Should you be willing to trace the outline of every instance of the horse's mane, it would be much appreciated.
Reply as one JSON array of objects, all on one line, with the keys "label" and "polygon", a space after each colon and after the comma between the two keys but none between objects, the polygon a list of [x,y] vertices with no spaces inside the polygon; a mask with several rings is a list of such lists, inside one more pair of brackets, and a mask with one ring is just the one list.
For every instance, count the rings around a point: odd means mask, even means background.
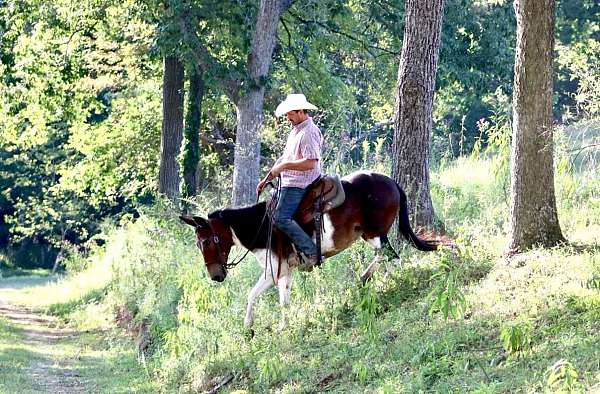
[{"label": "horse's mane", "polygon": [[[266,202],[260,202],[256,204],[239,208],[228,208],[212,212],[208,216],[209,219],[219,219],[231,227],[242,244],[247,247],[262,246],[266,245],[268,229],[268,222],[269,218],[265,217],[266,207]],[[264,217],[264,222],[262,226],[260,225]],[[256,235],[260,228],[260,234]]]}]

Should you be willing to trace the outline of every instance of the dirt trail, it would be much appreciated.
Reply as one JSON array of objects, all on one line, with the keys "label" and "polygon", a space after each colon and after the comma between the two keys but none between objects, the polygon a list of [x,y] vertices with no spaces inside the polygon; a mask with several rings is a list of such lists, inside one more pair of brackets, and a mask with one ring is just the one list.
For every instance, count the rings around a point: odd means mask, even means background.
[{"label": "dirt trail", "polygon": [[32,360],[25,371],[35,384],[35,389],[42,392],[55,393],[83,393],[88,392],[77,371],[74,367],[76,360],[63,357],[55,348],[60,341],[78,335],[77,331],[59,328],[56,319],[38,314],[29,310],[24,307],[8,304],[0,298],[0,315],[21,329],[24,342],[34,348],[43,356]]}]

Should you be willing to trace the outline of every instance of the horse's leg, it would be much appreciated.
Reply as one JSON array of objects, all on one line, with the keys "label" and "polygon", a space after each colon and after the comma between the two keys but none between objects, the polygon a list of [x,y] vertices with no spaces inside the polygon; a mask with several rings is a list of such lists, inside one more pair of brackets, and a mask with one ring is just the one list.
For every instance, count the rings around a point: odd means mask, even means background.
[{"label": "horse's leg", "polygon": [[282,308],[290,304],[291,283],[292,279],[291,270],[290,270],[287,262],[282,262],[281,270],[278,281],[279,299],[280,305]]},{"label": "horse's leg", "polygon": [[263,272],[254,286],[251,290],[248,296],[246,312],[245,318],[244,322],[246,327],[250,328],[253,324],[254,319],[253,312],[253,305],[257,297],[272,286],[274,285],[273,278],[270,274]]},{"label": "horse's leg", "polygon": [[373,238],[367,239],[365,240],[373,246],[376,250],[376,255],[372,262],[362,274],[361,277],[361,281],[364,285],[371,278],[375,271],[379,268],[381,259],[383,254],[388,258],[399,258],[399,256],[390,244],[389,240],[386,235]]},{"label": "horse's leg", "polygon": [[281,318],[279,326],[279,329],[284,329],[287,324],[287,307],[290,303],[290,299],[292,276],[291,271],[287,262],[282,262],[281,269],[278,281],[279,299],[281,311]]},{"label": "horse's leg", "polygon": [[381,256],[380,255],[378,251],[376,255],[370,264],[365,271],[364,270],[361,276],[361,281],[363,285],[367,283],[380,265]]}]

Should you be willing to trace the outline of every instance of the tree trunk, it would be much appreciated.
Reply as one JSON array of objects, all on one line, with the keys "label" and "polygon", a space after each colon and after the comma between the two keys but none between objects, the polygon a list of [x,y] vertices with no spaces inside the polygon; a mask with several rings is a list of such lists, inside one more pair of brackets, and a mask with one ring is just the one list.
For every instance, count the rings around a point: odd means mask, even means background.
[{"label": "tree trunk", "polygon": [[161,138],[160,163],[159,170],[159,193],[165,194],[171,201],[176,202],[179,196],[179,185],[180,181],[179,168],[177,160],[181,147],[183,124],[183,108],[184,96],[183,98],[184,68],[180,61],[174,57],[170,56],[164,58],[163,93],[163,116]]},{"label": "tree trunk", "polygon": [[260,88],[262,89],[249,91],[245,96],[241,97],[236,107],[237,111],[237,118],[236,141],[234,153],[234,166],[232,200],[232,205],[237,206],[251,204],[256,200],[255,189],[260,176],[260,134],[262,129],[263,119],[263,110],[264,88]]},{"label": "tree trunk", "polygon": [[515,58],[513,100],[513,130],[511,160],[511,194],[510,227],[508,253],[514,253],[527,249],[535,245],[551,246],[564,241],[558,219],[554,188],[552,96],[553,88],[552,54],[554,45],[555,0],[515,0],[514,5],[517,22],[517,45]]},{"label": "tree trunk", "polygon": [[414,225],[418,228],[433,228],[434,214],[429,187],[429,170],[430,138],[432,127],[432,109],[439,50],[444,0],[406,0],[406,21],[397,83],[396,100],[397,109],[395,123],[392,170],[392,176],[406,192]]},{"label": "tree trunk", "polygon": [[266,78],[272,59],[272,55],[275,45],[277,28],[281,15],[291,4],[291,0],[261,0],[260,7],[257,18],[247,65],[249,78],[245,93],[242,93],[236,103],[237,115],[237,121],[232,198],[232,205],[237,206],[249,204],[255,201],[255,188],[260,176],[260,138],[263,122],[263,106]]},{"label": "tree trunk", "polygon": [[201,117],[202,100],[204,93],[204,81],[200,71],[192,71],[189,80],[189,91],[184,136],[182,164],[183,168],[183,177],[182,194],[184,198],[189,198],[196,195],[199,182],[198,177],[198,170],[200,155],[200,141],[199,137]]}]

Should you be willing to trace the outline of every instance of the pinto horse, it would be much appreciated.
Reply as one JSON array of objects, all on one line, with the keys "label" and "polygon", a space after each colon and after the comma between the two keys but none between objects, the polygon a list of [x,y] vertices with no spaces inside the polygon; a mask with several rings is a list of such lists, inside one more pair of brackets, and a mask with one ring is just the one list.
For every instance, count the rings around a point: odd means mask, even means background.
[{"label": "pinto horse", "polygon": [[[218,210],[209,214],[207,219],[196,216],[180,216],[181,220],[195,228],[196,244],[202,252],[205,264],[211,279],[220,282],[224,280],[230,266],[227,262],[232,246],[236,245],[249,250],[254,254],[265,270],[249,293],[244,323],[248,328],[253,325],[253,304],[259,295],[277,283],[279,291],[279,300],[282,307],[289,305],[292,275],[292,269],[300,265],[297,253],[289,238],[285,234],[273,227],[271,232],[268,223],[266,202],[261,202],[247,207]],[[394,180],[382,174],[365,171],[359,171],[342,178],[341,182],[346,196],[344,202],[323,215],[323,225],[322,250],[324,257],[330,257],[344,250],[361,237],[379,251],[388,248],[397,256],[389,243],[387,235],[397,215],[399,220],[399,231],[413,246],[422,251],[432,251],[437,248],[436,243],[419,238],[410,228],[406,195]],[[377,267],[381,252],[377,256],[363,275],[363,282],[367,280]],[[315,219],[303,226],[306,232],[315,236]]]}]

